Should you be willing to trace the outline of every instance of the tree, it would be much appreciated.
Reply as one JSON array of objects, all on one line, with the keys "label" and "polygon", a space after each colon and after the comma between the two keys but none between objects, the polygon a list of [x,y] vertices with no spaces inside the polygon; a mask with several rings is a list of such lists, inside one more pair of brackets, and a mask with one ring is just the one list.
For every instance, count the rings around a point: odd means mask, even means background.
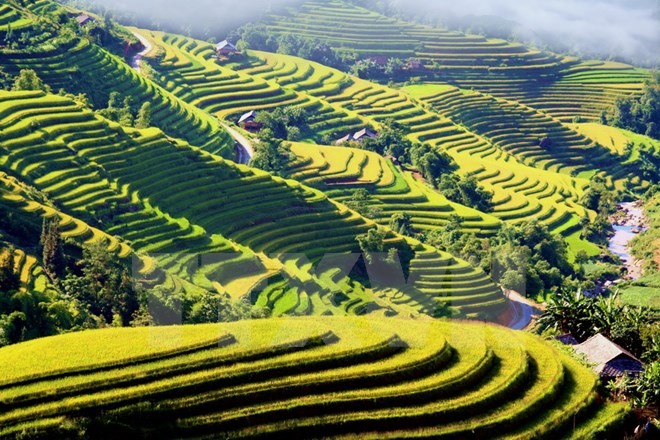
[{"label": "tree", "polygon": [[484,212],[490,212],[492,209],[492,200],[493,194],[480,186],[474,176],[462,177],[455,174],[443,174],[437,182],[439,192],[453,202],[460,203],[474,208]]},{"label": "tree", "polygon": [[603,122],[609,123],[614,126],[630,130],[637,133],[644,134],[655,139],[660,139],[660,130],[658,124],[660,120],[660,74],[656,73],[653,78],[645,83],[642,95],[635,95],[628,97],[621,97],[616,100],[613,108],[609,115],[605,115],[601,118]]},{"label": "tree", "polygon": [[57,218],[53,219],[48,219],[44,218],[42,228],[40,242],[42,250],[42,255],[44,271],[52,283],[57,283],[64,272],[66,265],[63,249],[63,244],[59,229],[59,221]]},{"label": "tree", "polygon": [[7,90],[11,89],[15,81],[13,77],[8,73],[0,66],[0,89]]},{"label": "tree", "polygon": [[270,112],[266,111],[259,112],[255,120],[262,124],[262,130],[269,130],[273,136],[279,139],[290,140],[297,140],[309,129],[308,124],[308,116],[304,109],[293,106],[279,107]]},{"label": "tree", "polygon": [[34,70],[28,69],[22,69],[15,81],[12,90],[15,91],[43,91],[50,92],[50,87],[44,84],[42,80],[38,76]]},{"label": "tree", "polygon": [[373,253],[384,252],[384,242],[387,232],[384,230],[377,227],[373,227],[364,234],[358,235],[356,238],[365,259],[369,264],[373,263],[374,259]]},{"label": "tree", "polygon": [[282,175],[289,161],[293,159],[289,144],[280,139],[276,138],[271,131],[266,129],[261,131],[260,135],[261,139],[256,145],[256,149],[255,154],[249,165],[277,175]]},{"label": "tree", "polygon": [[150,127],[151,123],[151,105],[149,102],[145,102],[141,107],[139,111],[138,116],[135,123],[135,127],[139,129],[144,129]]},{"label": "tree", "polygon": [[139,308],[137,295],[127,268],[122,265],[107,249],[101,242],[83,248],[83,258],[78,264],[80,269],[78,274],[69,274],[62,282],[64,290],[69,296],[78,300],[94,315],[101,317],[108,324],[113,323],[115,316],[120,317],[122,325],[129,325],[133,315]]},{"label": "tree", "polygon": [[20,285],[20,280],[18,275],[15,271],[14,253],[12,248],[0,249],[0,292],[9,292],[17,290]]},{"label": "tree", "polygon": [[409,214],[405,213],[394,213],[391,218],[389,226],[391,230],[402,235],[410,236],[414,236],[414,231],[411,218]]}]

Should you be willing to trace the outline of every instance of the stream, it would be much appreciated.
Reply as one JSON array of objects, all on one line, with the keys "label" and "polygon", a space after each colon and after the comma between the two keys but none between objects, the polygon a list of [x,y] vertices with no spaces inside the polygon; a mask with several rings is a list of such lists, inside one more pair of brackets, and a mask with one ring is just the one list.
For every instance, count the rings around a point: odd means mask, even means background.
[{"label": "stream", "polygon": [[638,235],[646,229],[643,205],[641,201],[622,203],[618,205],[618,211],[624,213],[623,216],[619,214],[611,218],[612,223],[615,233],[609,240],[609,251],[620,257],[624,265],[628,272],[628,278],[633,279],[637,279],[641,277],[641,262],[634,258],[630,253],[630,242]]}]

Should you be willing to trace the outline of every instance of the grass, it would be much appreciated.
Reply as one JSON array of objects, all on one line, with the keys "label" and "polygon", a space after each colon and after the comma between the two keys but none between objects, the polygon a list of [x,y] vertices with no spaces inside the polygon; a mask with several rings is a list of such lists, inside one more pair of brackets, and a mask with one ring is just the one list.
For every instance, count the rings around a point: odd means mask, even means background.
[{"label": "grass", "polygon": [[651,287],[633,286],[621,289],[621,296],[620,298],[624,303],[642,307],[649,307],[655,309],[660,309],[660,285],[656,285]]},{"label": "grass", "polygon": [[[574,415],[581,414],[577,428],[584,434],[598,428],[589,415],[615,423],[626,413],[595,402],[591,397],[594,374],[534,336],[484,324],[443,321],[316,317],[272,319],[197,326],[131,329],[106,329],[52,337],[0,349],[0,373],[9,379],[0,386],[0,399],[4,405],[0,434],[10,436],[26,428],[47,436],[55,427],[76,429],[80,417],[129,428],[170,435],[204,437],[220,431],[236,436],[313,436],[324,431],[325,436],[395,437],[428,435],[445,436],[469,432],[526,439],[543,432],[547,435],[571,428]],[[102,357],[92,362],[81,354],[105,346]],[[162,337],[171,342],[165,348],[157,343]],[[53,378],[52,371],[71,373]]]}]

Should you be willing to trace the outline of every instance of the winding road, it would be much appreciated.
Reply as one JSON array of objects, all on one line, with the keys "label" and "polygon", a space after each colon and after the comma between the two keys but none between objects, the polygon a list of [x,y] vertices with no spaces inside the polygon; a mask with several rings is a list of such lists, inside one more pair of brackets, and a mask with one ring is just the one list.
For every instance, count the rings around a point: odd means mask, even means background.
[{"label": "winding road", "polygon": [[[219,122],[223,127],[231,136],[235,140],[237,148],[237,162],[241,164],[248,164],[254,155],[254,147],[251,141],[239,132],[222,121],[218,119]],[[131,67],[141,74],[141,67],[142,61],[145,55],[152,51],[153,46],[147,38],[137,32],[132,31],[133,35],[138,38],[144,47],[142,51],[133,56],[130,63]]]},{"label": "winding road", "polygon": [[223,127],[232,137],[236,142],[237,148],[238,146],[237,162],[243,164],[247,164],[254,157],[255,151],[252,142],[238,131],[219,119],[219,122]]},{"label": "winding road", "polygon": [[141,73],[141,68],[142,60],[146,54],[150,52],[154,48],[147,38],[138,33],[133,31],[133,35],[138,38],[144,47],[144,49],[135,55],[132,59],[130,64],[132,68],[134,68],[137,72]]},{"label": "winding road", "polygon": [[507,327],[508,327],[514,330],[521,330],[528,329],[540,315],[542,311],[539,304],[529,300],[517,292],[509,290],[504,290],[505,295],[510,301],[514,312],[511,321]]}]

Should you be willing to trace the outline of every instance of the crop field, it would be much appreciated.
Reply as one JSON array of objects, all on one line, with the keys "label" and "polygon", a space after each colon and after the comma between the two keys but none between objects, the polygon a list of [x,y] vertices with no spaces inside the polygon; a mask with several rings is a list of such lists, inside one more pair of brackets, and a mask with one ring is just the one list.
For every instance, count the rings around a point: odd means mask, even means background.
[{"label": "crop field", "polygon": [[596,122],[601,111],[610,106],[615,97],[637,92],[641,89],[643,80],[649,77],[650,72],[620,63],[582,60],[527,48],[520,44],[399,21],[341,0],[334,0],[326,2],[310,1],[298,7],[292,7],[288,14],[271,17],[267,22],[270,31],[280,34],[291,32],[309,37],[318,38],[341,50],[352,50],[364,56],[379,56],[420,59],[426,67],[426,71],[414,73],[426,80],[447,82],[466,89],[472,88],[505,99],[514,99],[567,122],[578,115],[590,122]]},{"label": "crop field", "polygon": [[413,224],[421,231],[433,230],[446,224],[452,215],[461,218],[461,227],[464,232],[487,236],[499,228],[500,221],[495,217],[450,201],[430,188],[409,172],[405,172],[378,154],[354,148],[324,146],[296,143],[291,148],[299,159],[290,165],[288,172],[292,178],[314,187],[321,189],[332,198],[341,202],[348,200],[356,189],[366,188],[373,195],[374,202],[372,206],[381,210],[382,215],[374,220],[386,226],[394,213],[408,213],[412,218]]},{"label": "crop field", "polygon": [[[495,208],[491,215],[500,220],[515,222],[536,218],[567,238],[575,247],[596,255],[596,248],[579,239],[579,218],[592,215],[577,203],[588,181],[573,177],[586,170],[602,173],[613,187],[621,187],[633,170],[618,164],[612,152],[563,124],[558,120],[524,105],[475,92],[466,93],[448,85],[432,85],[412,86],[411,94],[344,75],[335,70],[290,56],[253,51],[249,62],[233,67],[233,71],[209,61],[211,48],[203,43],[157,33],[155,41],[173,54],[180,48],[193,47],[186,55],[179,50],[177,59],[195,59],[205,66],[204,77],[208,78],[213,70],[228,78],[245,76],[255,80],[242,79],[241,83],[255,84],[262,81],[281,90],[279,103],[247,105],[242,101],[217,113],[219,117],[233,119],[243,111],[293,104],[285,96],[295,92],[296,98],[294,104],[309,111],[312,116],[311,129],[316,132],[317,139],[328,133],[327,126],[332,127],[337,138],[356,128],[350,123],[342,132],[334,126],[337,112],[377,127],[388,118],[408,126],[411,139],[428,143],[449,153],[459,164],[461,173],[475,175],[483,186],[495,193]],[[347,159],[346,155],[320,176],[309,174],[302,164],[297,164],[294,177],[319,188],[328,177],[333,187],[338,180],[351,180],[361,162],[353,156],[353,171],[343,167],[342,175],[337,174]],[[539,147],[539,140],[548,136],[553,142],[553,149],[546,150]],[[176,75],[166,66],[163,81]],[[643,188],[647,184],[632,176],[631,182]],[[303,153],[304,161],[314,167],[314,160],[307,157]],[[528,129],[524,131],[511,130],[517,124]],[[253,85],[255,92],[265,89],[261,86]],[[305,83],[304,87],[298,86],[297,77]],[[306,151],[301,144],[295,151]],[[176,40],[176,47],[166,43]],[[215,108],[201,106],[210,112]],[[594,169],[594,163],[599,164],[601,169]],[[316,78],[313,87],[310,78]],[[383,206],[386,212],[395,212]]]},{"label": "crop field", "polygon": [[[109,425],[127,435],[149,434],[180,438],[212,436],[219,431],[234,437],[353,437],[374,438],[479,436],[505,438],[590,438],[596,431],[618,426],[625,414],[625,407],[596,403],[596,377],[589,370],[536,337],[490,325],[443,321],[393,320],[337,317],[244,321],[231,324],[131,329],[105,329],[48,338],[0,349],[0,400],[4,409],[0,417],[0,436],[14,437],[26,429],[44,435],[61,435],[81,417],[101,434]],[[94,357],[79,355],[93,351]]]},{"label": "crop field", "polygon": [[[33,69],[53,91],[66,90],[75,82],[80,91],[96,94],[101,93],[106,96],[113,91],[119,92],[122,97],[130,97],[135,105],[139,105],[148,100],[152,106],[152,123],[172,136],[177,137],[221,155],[229,157],[232,153],[230,138],[214,118],[192,106],[185,103],[151,81],[138,74],[120,59],[97,45],[90,43],[87,39],[75,37],[68,39],[58,37],[30,50],[11,50],[0,47],[0,67],[10,74],[15,74],[22,69]],[[13,21],[9,22],[14,30],[19,23],[29,17],[29,13],[8,15]],[[41,9],[54,6],[53,2],[45,1]],[[31,8],[39,10],[39,4]],[[2,27],[0,23],[0,35]]]},{"label": "crop field", "polygon": [[[309,268],[328,254],[359,251],[355,237],[369,229],[370,222],[333,201],[319,191],[229,162],[181,142],[172,143],[160,131],[124,129],[82,109],[69,99],[35,92],[0,92],[0,137],[5,153],[2,164],[14,173],[46,194],[55,206],[51,208],[10,193],[4,199],[40,216],[58,216],[64,236],[86,243],[103,241],[121,256],[128,256],[133,251],[142,257],[142,275],[152,274],[150,258],[175,278],[165,280],[177,290],[216,289],[244,277],[258,281],[279,276],[286,282],[274,282],[262,290],[263,302],[280,314],[363,313],[367,310],[379,310],[384,313],[432,313],[438,301],[450,304],[467,315],[478,312],[495,313],[504,306],[504,298],[484,273],[459,260],[414,241],[390,234],[387,242],[394,247],[410,247],[417,253],[412,262],[409,282],[397,286],[407,292],[385,288],[373,292],[355,288],[345,274],[329,273],[309,274]],[[209,257],[212,261],[198,266],[197,255],[229,254],[229,257]],[[103,219],[103,231],[88,224]],[[253,286],[247,284],[246,290],[232,295],[237,297],[247,294]],[[157,282],[164,275],[153,274]],[[36,132],[27,128],[39,126]]]}]

